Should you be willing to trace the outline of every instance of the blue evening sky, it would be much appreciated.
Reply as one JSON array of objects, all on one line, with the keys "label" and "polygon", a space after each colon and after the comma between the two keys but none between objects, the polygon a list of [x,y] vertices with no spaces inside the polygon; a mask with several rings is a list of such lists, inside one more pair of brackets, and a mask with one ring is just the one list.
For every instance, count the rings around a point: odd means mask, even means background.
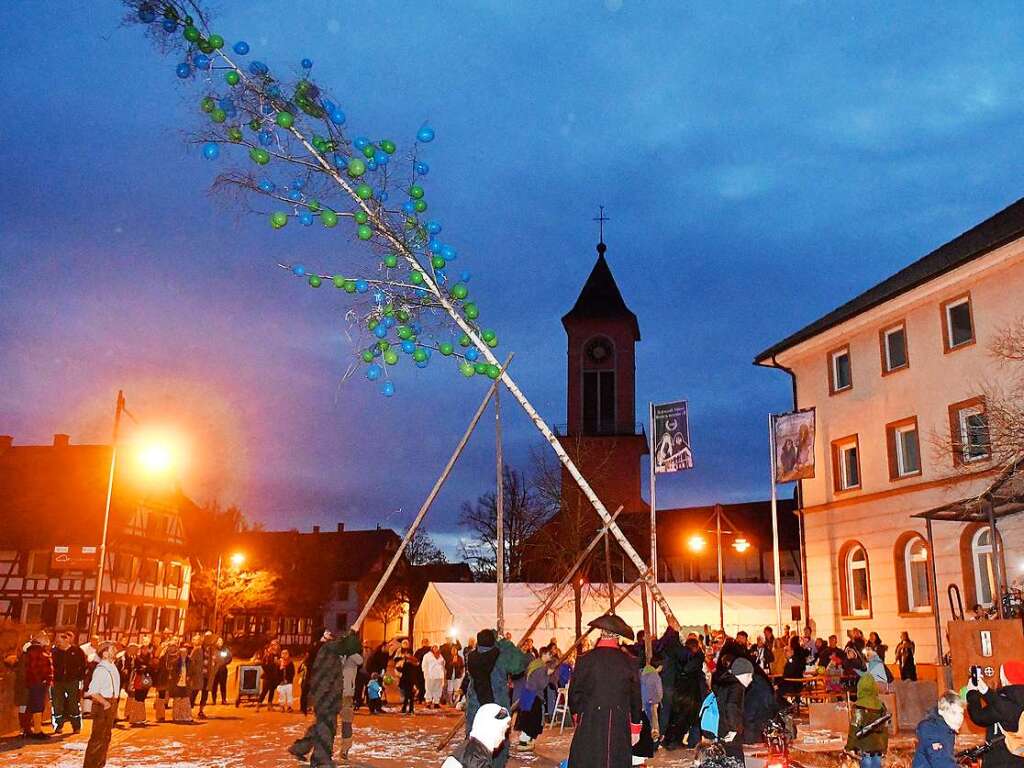
[{"label": "blue evening sky", "polygon": [[[403,150],[426,119],[438,133],[426,152],[431,212],[443,221],[489,324],[497,328],[521,386],[550,423],[565,421],[565,338],[560,322],[594,263],[597,205],[607,206],[608,261],[644,335],[637,356],[638,412],[651,400],[690,399],[696,469],[658,484],[663,506],[768,497],[767,413],[790,407],[789,378],[751,366],[752,355],[1024,194],[1020,150],[1024,136],[1022,6],[1016,3],[652,2],[597,0],[566,2],[380,2],[370,5],[330,0],[216,2],[214,31],[252,44],[253,56],[294,72],[303,56],[315,60],[314,76],[338,95],[354,133],[395,139]],[[184,489],[199,501],[218,497],[272,528],[346,522],[351,527],[406,524],[426,493],[483,393],[483,381],[464,382],[448,365],[398,372],[398,395],[387,401],[361,376],[339,385],[353,348],[344,335],[344,293],[311,289],[272,266],[281,257],[332,271],[358,248],[349,231],[281,232],[207,192],[215,168],[182,140],[196,120],[195,95],[135,27],[122,27],[119,3],[13,0],[0,23],[0,66],[8,95],[0,136],[0,429],[21,444],[49,441],[53,432],[70,432],[75,443],[107,440],[115,392],[121,386],[140,422],[175,425],[190,441]],[[489,418],[475,437],[428,521],[446,547],[456,541],[458,505],[493,486],[493,429]],[[540,436],[505,397],[507,456],[522,469]]]}]

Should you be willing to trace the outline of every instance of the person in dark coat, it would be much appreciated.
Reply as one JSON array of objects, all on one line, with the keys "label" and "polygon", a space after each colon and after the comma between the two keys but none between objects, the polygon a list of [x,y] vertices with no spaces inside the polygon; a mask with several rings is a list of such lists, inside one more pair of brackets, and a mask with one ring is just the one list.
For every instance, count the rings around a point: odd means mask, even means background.
[{"label": "person in dark coat", "polygon": [[309,691],[311,679],[316,657],[319,649],[323,643],[333,639],[333,635],[330,631],[325,629],[322,634],[315,640],[311,642],[302,665],[303,676],[300,688],[300,709],[303,715],[308,714],[309,704]]},{"label": "person in dark coat", "polygon": [[751,685],[754,674],[754,665],[745,655],[731,660],[726,654],[724,659],[720,656],[719,665],[712,677],[712,688],[717,701],[719,712],[719,720],[718,735],[727,756],[734,758],[744,764],[743,740],[744,732],[744,701],[746,688]]},{"label": "person in dark coat", "polygon": [[[576,723],[568,760],[568,768],[629,768],[632,764],[632,747],[640,738],[642,714],[639,674],[635,661],[619,649],[616,634],[632,633],[622,620],[612,614],[593,621],[602,629],[602,634],[594,649],[582,655],[575,667],[569,687],[568,705]],[[605,619],[615,619],[623,628],[611,629],[600,624]]]},{"label": "person in dark coat", "polygon": [[[977,684],[967,683],[967,712],[973,723],[986,728],[986,741],[992,743],[995,736],[1003,731],[1017,732],[1024,707],[1024,661],[1007,661],[1000,668],[1001,687],[997,690],[991,690],[980,676]],[[999,739],[982,758],[982,768],[1024,768],[1024,759],[1009,752],[1004,740]]]},{"label": "person in dark coat", "polygon": [[917,681],[917,673],[915,657],[915,644],[910,638],[908,632],[904,631],[901,634],[901,639],[895,650],[895,659],[900,671],[900,680]]},{"label": "person in dark coat", "polygon": [[931,709],[916,729],[917,743],[912,762],[912,768],[959,768],[955,756],[955,737],[963,723],[964,715],[964,704],[957,693],[950,691],[940,697],[936,708]]},{"label": "person in dark coat", "polygon": [[663,741],[665,748],[670,750],[682,745],[685,739],[686,746],[692,748],[696,746],[700,739],[698,716],[702,702],[707,694],[707,684],[704,668],[706,660],[697,638],[691,638],[686,641],[681,662],[677,668],[673,689],[672,701],[670,706],[671,714],[667,728],[662,732],[664,736]]},{"label": "person in dark coat", "polygon": [[304,736],[289,747],[288,752],[304,763],[309,755],[310,765],[316,768],[334,766],[333,754],[339,713],[342,705],[343,670],[346,657],[361,653],[361,643],[358,635],[351,632],[343,636],[323,643],[319,649],[312,670],[309,689],[309,702],[313,705],[316,721],[307,730]]},{"label": "person in dark coat", "polygon": [[64,630],[58,633],[56,643],[51,650],[51,655],[54,671],[53,683],[51,688],[52,718],[55,733],[61,733],[65,723],[70,723],[74,733],[80,733],[82,722],[80,711],[80,689],[85,676],[86,666],[85,654],[80,647],[72,642],[72,632]]},{"label": "person in dark coat", "polygon": [[766,724],[779,713],[779,705],[770,681],[764,671],[755,666],[752,680],[744,695],[744,724],[742,740],[744,744],[759,744],[764,742],[764,732]]}]

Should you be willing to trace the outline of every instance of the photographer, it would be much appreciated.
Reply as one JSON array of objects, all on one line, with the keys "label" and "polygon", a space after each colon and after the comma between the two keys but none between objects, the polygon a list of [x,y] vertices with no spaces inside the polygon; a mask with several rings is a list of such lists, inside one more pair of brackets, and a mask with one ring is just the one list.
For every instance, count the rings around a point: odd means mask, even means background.
[{"label": "photographer", "polygon": [[1024,757],[1017,756],[1010,752],[1005,739],[995,739],[1001,734],[1013,734],[1006,738],[1024,738],[1024,733],[1017,733],[1021,717],[1024,712],[1024,661],[1007,661],[1000,668],[1001,687],[997,690],[990,689],[980,674],[980,670],[974,669],[967,685],[967,708],[969,717],[975,724],[986,728],[986,741],[993,745],[982,759],[983,768],[1024,768]]}]

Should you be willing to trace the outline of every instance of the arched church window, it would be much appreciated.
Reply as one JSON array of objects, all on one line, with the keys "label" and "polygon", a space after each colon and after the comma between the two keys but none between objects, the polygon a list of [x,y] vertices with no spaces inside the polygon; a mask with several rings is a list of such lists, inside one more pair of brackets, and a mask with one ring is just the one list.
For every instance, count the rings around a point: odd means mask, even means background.
[{"label": "arched church window", "polygon": [[598,336],[591,339],[583,346],[583,379],[582,386],[583,430],[585,434],[611,434],[615,433],[616,411],[616,389],[615,350],[613,342],[605,336]]}]

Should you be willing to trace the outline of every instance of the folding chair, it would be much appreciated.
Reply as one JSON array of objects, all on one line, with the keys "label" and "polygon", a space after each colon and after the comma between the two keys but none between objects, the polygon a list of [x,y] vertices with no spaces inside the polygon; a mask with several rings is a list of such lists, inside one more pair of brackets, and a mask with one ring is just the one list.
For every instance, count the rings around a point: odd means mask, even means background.
[{"label": "folding chair", "polygon": [[568,694],[568,686],[558,689],[555,704],[551,712],[550,723],[553,726],[560,714],[560,734],[564,731],[565,722],[568,712],[567,698]]}]

